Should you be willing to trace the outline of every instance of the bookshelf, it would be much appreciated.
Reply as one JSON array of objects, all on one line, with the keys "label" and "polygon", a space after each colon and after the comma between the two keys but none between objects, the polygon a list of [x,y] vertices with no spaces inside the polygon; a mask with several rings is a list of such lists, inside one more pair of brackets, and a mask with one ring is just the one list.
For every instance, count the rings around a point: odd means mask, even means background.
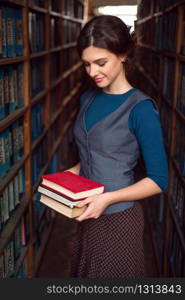
[{"label": "bookshelf", "polygon": [[40,261],[51,231],[55,216],[53,211],[44,207],[39,201],[39,196],[37,189],[40,182],[40,176],[45,173],[54,172],[68,168],[77,161],[77,153],[73,141],[72,125],[78,109],[78,98],[84,87],[82,85],[84,73],[75,48],[77,36],[87,17],[87,0],[14,0],[4,1],[0,0],[0,154],[0,278],[18,277],[19,278],[36,276]]},{"label": "bookshelf", "polygon": [[[168,190],[158,196],[147,199],[145,203],[147,220],[150,227],[153,245],[158,269],[158,273],[160,277],[184,277],[185,273],[185,236],[184,232],[185,226],[185,163],[185,1],[175,0],[162,1],[158,0],[146,1],[138,1],[138,18],[135,24],[135,28],[138,42],[137,53],[135,85],[155,99],[159,108],[164,140],[169,163],[169,186]],[[139,78],[139,83],[136,79]]]}]

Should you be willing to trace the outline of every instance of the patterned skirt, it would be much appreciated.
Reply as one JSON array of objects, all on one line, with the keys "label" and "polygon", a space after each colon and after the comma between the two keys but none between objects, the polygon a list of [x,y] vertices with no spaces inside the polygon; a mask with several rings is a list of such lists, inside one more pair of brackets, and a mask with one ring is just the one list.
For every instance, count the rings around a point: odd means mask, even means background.
[{"label": "patterned skirt", "polygon": [[121,212],[101,216],[97,219],[89,219],[78,223],[77,233],[75,237],[72,256],[71,277],[86,278],[135,278],[145,277],[144,254],[143,238],[144,230],[144,219],[142,207],[140,203],[136,202],[133,207]]}]

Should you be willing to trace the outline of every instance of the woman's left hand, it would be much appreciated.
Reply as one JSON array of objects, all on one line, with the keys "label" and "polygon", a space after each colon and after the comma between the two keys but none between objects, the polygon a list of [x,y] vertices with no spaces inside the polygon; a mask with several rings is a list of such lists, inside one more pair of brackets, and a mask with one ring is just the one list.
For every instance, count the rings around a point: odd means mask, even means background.
[{"label": "woman's left hand", "polygon": [[87,205],[87,208],[82,215],[75,219],[78,221],[82,221],[90,218],[94,218],[96,219],[101,215],[108,205],[109,195],[108,193],[103,193],[103,194],[92,196],[89,197],[77,204],[76,207],[82,207],[86,205]]}]

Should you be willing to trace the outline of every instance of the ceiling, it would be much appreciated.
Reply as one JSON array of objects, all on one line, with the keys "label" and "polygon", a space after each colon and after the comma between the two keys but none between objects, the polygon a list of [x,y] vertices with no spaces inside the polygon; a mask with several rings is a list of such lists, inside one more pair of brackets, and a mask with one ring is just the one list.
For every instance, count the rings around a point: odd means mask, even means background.
[{"label": "ceiling", "polygon": [[137,5],[138,0],[93,0],[92,3],[93,8],[99,7],[102,6],[122,5]]}]

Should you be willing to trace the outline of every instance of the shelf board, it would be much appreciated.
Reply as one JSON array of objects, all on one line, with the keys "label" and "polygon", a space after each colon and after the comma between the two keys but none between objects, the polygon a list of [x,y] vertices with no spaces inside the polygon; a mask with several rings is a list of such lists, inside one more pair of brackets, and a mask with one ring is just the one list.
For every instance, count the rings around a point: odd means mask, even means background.
[{"label": "shelf board", "polygon": [[43,51],[31,53],[30,55],[30,59],[38,58],[41,57],[45,56],[49,54],[49,50],[43,50]]},{"label": "shelf board", "polygon": [[82,84],[80,83],[78,83],[72,90],[69,94],[70,95],[66,97],[62,103],[63,108],[64,107],[70,102],[72,98],[79,90]]},{"label": "shelf board", "polygon": [[69,16],[67,16],[63,14],[62,17],[63,19],[71,21],[78,23],[82,23],[85,21],[82,19],[76,18]]},{"label": "shelf board", "polygon": [[1,234],[0,241],[0,255],[3,253],[4,249],[13,235],[16,227],[20,221],[21,218],[27,208],[29,204],[30,200],[29,198],[23,198],[19,205],[12,214],[6,225]]},{"label": "shelf board", "polygon": [[1,132],[11,125],[14,122],[18,119],[22,117],[23,115],[24,117],[25,111],[26,113],[28,107],[26,106],[23,107],[18,109],[17,109],[2,120],[0,122],[0,132]]},{"label": "shelf board", "polygon": [[142,48],[148,49],[155,53],[165,56],[167,56],[175,59],[175,58],[183,56],[174,52],[170,52],[163,50],[156,49],[154,46],[140,42],[139,42],[137,46],[141,47]]},{"label": "shelf board", "polygon": [[153,81],[150,75],[149,75],[143,67],[137,64],[136,65],[136,66],[138,69],[147,79],[156,90],[158,90],[158,87],[154,80]]},{"label": "shelf board", "polygon": [[185,0],[182,0],[177,3],[173,4],[168,7],[163,11],[154,13],[141,19],[138,19],[136,22],[136,24],[141,24],[147,22],[147,21],[157,17],[162,16],[167,13],[174,9],[175,8],[185,3]]},{"label": "shelf board", "polygon": [[43,8],[35,5],[29,5],[29,9],[39,13],[42,13],[47,14],[48,13],[48,9]]},{"label": "shelf board", "polygon": [[24,260],[26,255],[27,255],[30,243],[30,241],[27,246],[23,246],[23,248],[21,252],[20,256],[17,261],[16,264],[16,268],[14,269],[16,269],[15,273],[15,277],[17,276],[20,268]]},{"label": "shelf board", "polygon": [[78,63],[73,66],[68,70],[66,71],[59,77],[53,81],[52,82],[50,89],[50,91],[52,90],[65,79],[75,71],[82,66],[82,63],[80,62]]},{"label": "shelf board", "polygon": [[173,110],[172,103],[171,102],[167,100],[166,96],[163,95],[161,91],[161,97],[165,104],[172,110]]},{"label": "shelf board", "polygon": [[182,121],[183,122],[185,122],[185,115],[177,108],[175,108],[175,111],[177,115]]},{"label": "shelf board", "polygon": [[15,176],[18,172],[19,170],[24,164],[29,156],[29,154],[24,154],[21,159],[16,162],[12,167],[11,165],[11,168],[7,174],[6,177],[2,178],[1,180],[0,193],[4,192],[3,191],[9,183]]},{"label": "shelf board", "polygon": [[180,169],[173,156],[172,156],[170,157],[174,168],[176,171],[178,176],[181,181],[181,182],[185,189],[185,177],[182,176]]},{"label": "shelf board", "polygon": [[31,104],[30,102],[31,106],[31,107],[37,104],[41,99],[47,95],[48,91],[48,89],[44,89],[44,90],[40,92],[35,96],[31,99]]},{"label": "shelf board", "polygon": [[0,66],[12,64],[17,63],[21,63],[25,61],[26,61],[27,57],[25,56],[20,56],[22,57],[8,58],[1,58],[0,61]]},{"label": "shelf board", "polygon": [[64,44],[62,45],[62,49],[66,49],[74,47],[76,47],[76,42],[70,42],[72,43]]}]

